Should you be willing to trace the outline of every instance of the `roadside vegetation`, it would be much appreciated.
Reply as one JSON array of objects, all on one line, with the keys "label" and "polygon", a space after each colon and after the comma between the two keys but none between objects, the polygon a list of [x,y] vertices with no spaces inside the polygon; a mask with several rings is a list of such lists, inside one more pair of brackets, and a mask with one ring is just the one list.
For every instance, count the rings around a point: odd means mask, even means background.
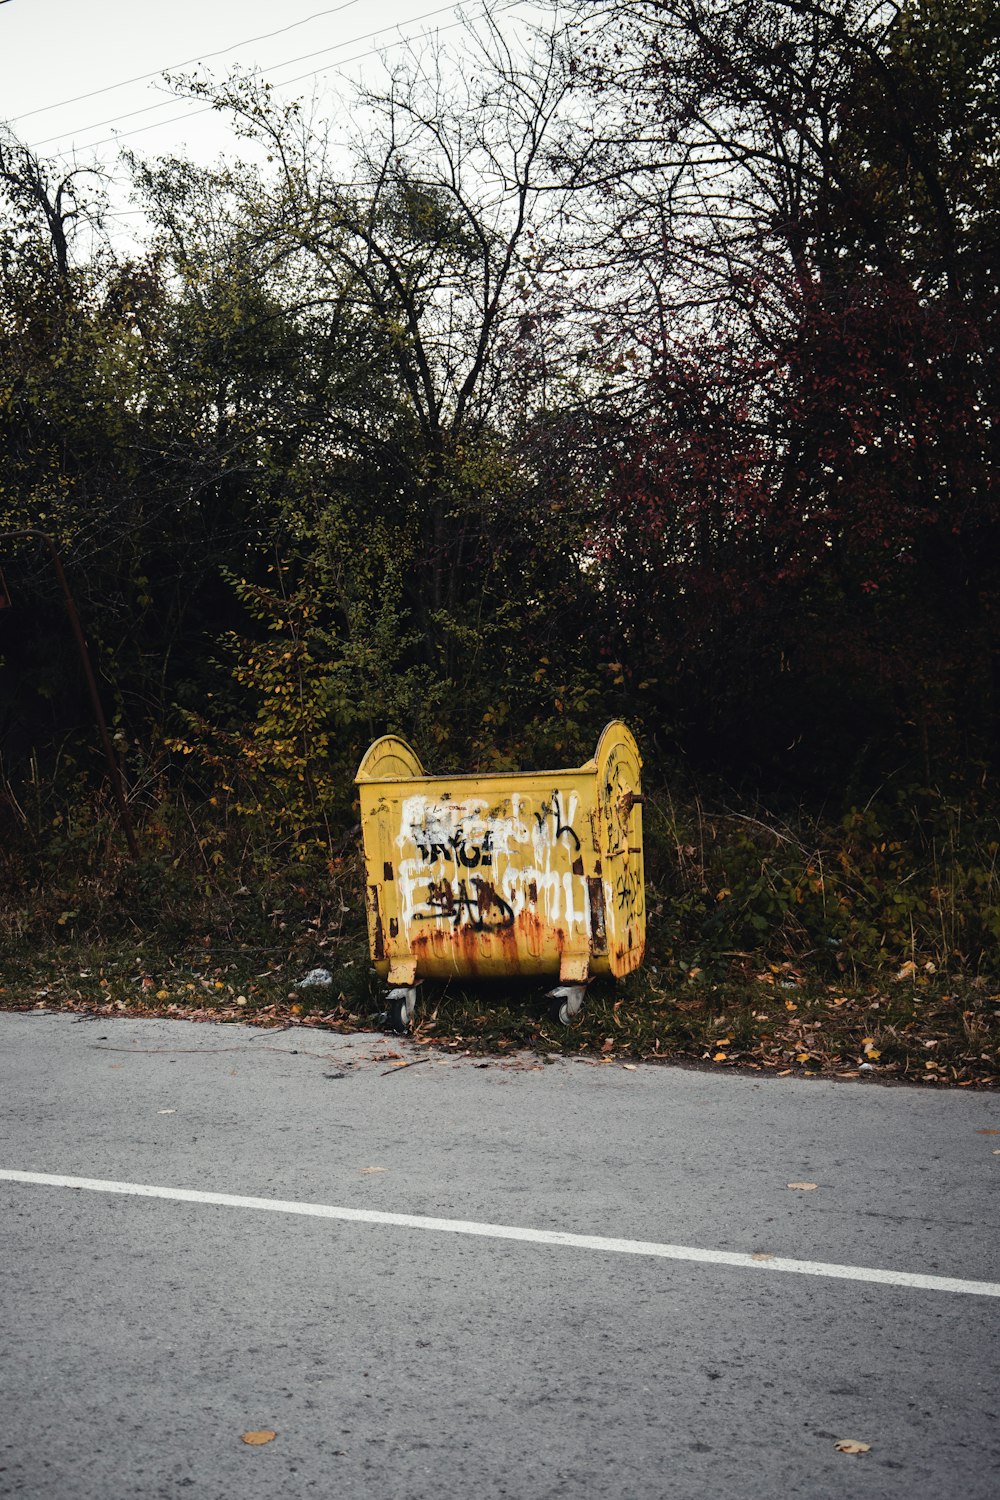
[{"label": "roadside vegetation", "polygon": [[[649,945],[645,967],[621,986],[602,979],[592,985],[583,1014],[568,1029],[550,1021],[541,982],[470,986],[459,982],[423,986],[414,1035],[418,1041],[489,1054],[528,1046],[543,1053],[582,1053],[594,1060],[654,1060],[820,1076],[991,1088],[1000,1078],[1000,981],[996,968],[997,842],[988,819],[959,833],[959,807],[928,791],[924,808],[854,811],[835,825],[777,822],[761,807],[728,809],[653,784],[645,808]],[[383,1026],[384,992],[370,966],[364,917],[364,870],[353,829],[333,856],[316,850],[289,866],[279,845],[264,866],[255,864],[265,839],[204,840],[189,806],[184,847],[130,862],[113,818],[74,849],[67,839],[59,874],[42,861],[31,884],[7,866],[0,1004],[6,1008],[66,1009],[82,1015],[156,1015],[272,1026],[293,1024],[347,1031]],[[302,984],[316,968],[327,971],[330,983]],[[909,840],[885,837],[890,810],[892,826]],[[216,808],[208,806],[205,826],[216,830]]]},{"label": "roadside vegetation", "polygon": [[[120,158],[146,230],[127,252],[114,237],[101,176],[41,159],[7,131],[0,142],[0,1003],[346,1026],[376,1025],[380,998],[367,963],[353,773],[377,733],[402,733],[436,772],[582,763],[608,718],[626,718],[645,755],[649,953],[644,971],[619,990],[596,984],[580,1021],[556,1033],[535,990],[444,988],[424,996],[417,1036],[477,1048],[520,1047],[973,1086],[995,1080],[1000,1039],[1000,513],[997,500],[999,28],[987,0],[915,0],[873,8],[848,0],[666,0],[553,5],[552,24],[517,46],[498,20],[469,25],[457,56],[429,48],[393,59],[384,84],[354,98],[348,156],[314,110],[280,102],[259,76],[174,79],[174,87],[227,113],[248,153],[208,170],[179,158]],[[139,857],[129,853],[51,551],[64,565],[89,643]],[[298,982],[320,965],[335,976],[320,992]]]}]

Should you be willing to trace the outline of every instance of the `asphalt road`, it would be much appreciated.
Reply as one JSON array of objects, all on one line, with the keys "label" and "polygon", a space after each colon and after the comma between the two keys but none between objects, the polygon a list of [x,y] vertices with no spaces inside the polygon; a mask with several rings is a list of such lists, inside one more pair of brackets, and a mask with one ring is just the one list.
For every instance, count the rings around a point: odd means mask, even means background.
[{"label": "asphalt road", "polygon": [[[997,1193],[1000,1101],[990,1095],[538,1060],[490,1063],[375,1037],[140,1021],[86,1021],[38,1013],[0,1015],[0,1169],[550,1231],[764,1257],[739,1266],[427,1228],[0,1179],[0,1495],[65,1500],[147,1497],[538,1497],[991,1497],[1000,1489],[998,1296],[780,1271],[769,1257],[1000,1283]],[[240,1434],[264,1429],[274,1441],[247,1447]],[[871,1444],[861,1455],[836,1450],[845,1437]]]}]

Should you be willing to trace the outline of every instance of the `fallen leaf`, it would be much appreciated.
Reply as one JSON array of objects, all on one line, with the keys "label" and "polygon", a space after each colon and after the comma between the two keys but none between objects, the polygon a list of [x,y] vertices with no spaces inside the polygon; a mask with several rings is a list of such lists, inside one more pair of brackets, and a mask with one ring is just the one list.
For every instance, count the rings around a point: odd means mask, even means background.
[{"label": "fallen leaf", "polygon": [[786,1185],[789,1189],[805,1191],[816,1190],[819,1184],[812,1182],[802,1181],[804,1182],[791,1182]]},{"label": "fallen leaf", "polygon": [[610,1037],[605,1039],[600,1050],[604,1055],[612,1051],[614,1046],[614,1039]]},{"label": "fallen leaf", "polygon": [[165,989],[161,989],[156,992],[156,999],[160,1000],[169,999],[169,992]]},{"label": "fallen leaf", "polygon": [[757,1252],[752,1254],[752,1259],[757,1262],[766,1262],[771,1260],[775,1257],[772,1252]]},{"label": "fallen leaf", "polygon": [[172,1108],[167,1109],[162,1109],[158,1110],[158,1114],[163,1115],[171,1115],[176,1113],[176,1109]]},{"label": "fallen leaf", "polygon": [[849,1454],[858,1454],[870,1451],[871,1444],[851,1439],[842,1439],[835,1442],[835,1447],[838,1451]]},{"label": "fallen leaf", "polygon": [[803,1052],[796,1054],[796,1062],[800,1064],[805,1064],[810,1060],[811,1054],[808,1052]]},{"label": "fallen leaf", "polygon": [[273,1441],[277,1435],[276,1431],[267,1429],[253,1430],[242,1433],[240,1439],[244,1444],[251,1445],[262,1445]]},{"label": "fallen leaf", "polygon": [[369,1174],[386,1172],[388,1169],[381,1166],[370,1166],[359,1169],[364,1174]]},{"label": "fallen leaf", "polygon": [[1000,1135],[1000,1129],[990,1128],[981,1128],[975,1132],[982,1135]]},{"label": "fallen leaf", "polygon": [[718,1062],[722,1062],[728,1060],[728,1054],[721,1051],[714,1054],[713,1061]]},{"label": "fallen leaf", "polygon": [[624,1070],[633,1071],[637,1071],[637,1066],[633,1064],[625,1063],[622,1066]]}]

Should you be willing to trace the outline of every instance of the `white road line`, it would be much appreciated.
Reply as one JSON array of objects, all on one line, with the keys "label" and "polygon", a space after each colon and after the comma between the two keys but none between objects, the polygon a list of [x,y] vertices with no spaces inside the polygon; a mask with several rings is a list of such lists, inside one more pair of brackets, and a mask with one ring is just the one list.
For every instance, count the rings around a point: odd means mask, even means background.
[{"label": "white road line", "polygon": [[487,1223],[167,1187],[61,1175],[0,1169],[0,1181],[125,1195],[420,1230],[458,1234],[552,1246],[728,1266],[757,1271],[775,1271],[917,1289],[1000,1298],[1000,1283],[736,1252]]}]

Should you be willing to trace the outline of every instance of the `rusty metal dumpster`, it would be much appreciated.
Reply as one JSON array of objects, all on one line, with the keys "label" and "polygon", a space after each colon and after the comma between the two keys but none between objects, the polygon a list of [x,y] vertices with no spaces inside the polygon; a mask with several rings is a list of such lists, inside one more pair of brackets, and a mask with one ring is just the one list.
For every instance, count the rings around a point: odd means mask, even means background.
[{"label": "rusty metal dumpster", "polygon": [[426,775],[414,751],[397,736],[382,736],[367,751],[357,772],[366,870],[370,951],[377,972],[389,982],[389,1023],[404,1031],[412,1018],[419,980],[450,977],[557,976],[559,983],[550,993],[554,1012],[564,1023],[581,1008],[588,979],[600,972],[622,977],[641,964],[646,939],[642,839],[641,755],[626,724],[615,720],[603,729],[593,758],[577,769],[442,776]]}]

